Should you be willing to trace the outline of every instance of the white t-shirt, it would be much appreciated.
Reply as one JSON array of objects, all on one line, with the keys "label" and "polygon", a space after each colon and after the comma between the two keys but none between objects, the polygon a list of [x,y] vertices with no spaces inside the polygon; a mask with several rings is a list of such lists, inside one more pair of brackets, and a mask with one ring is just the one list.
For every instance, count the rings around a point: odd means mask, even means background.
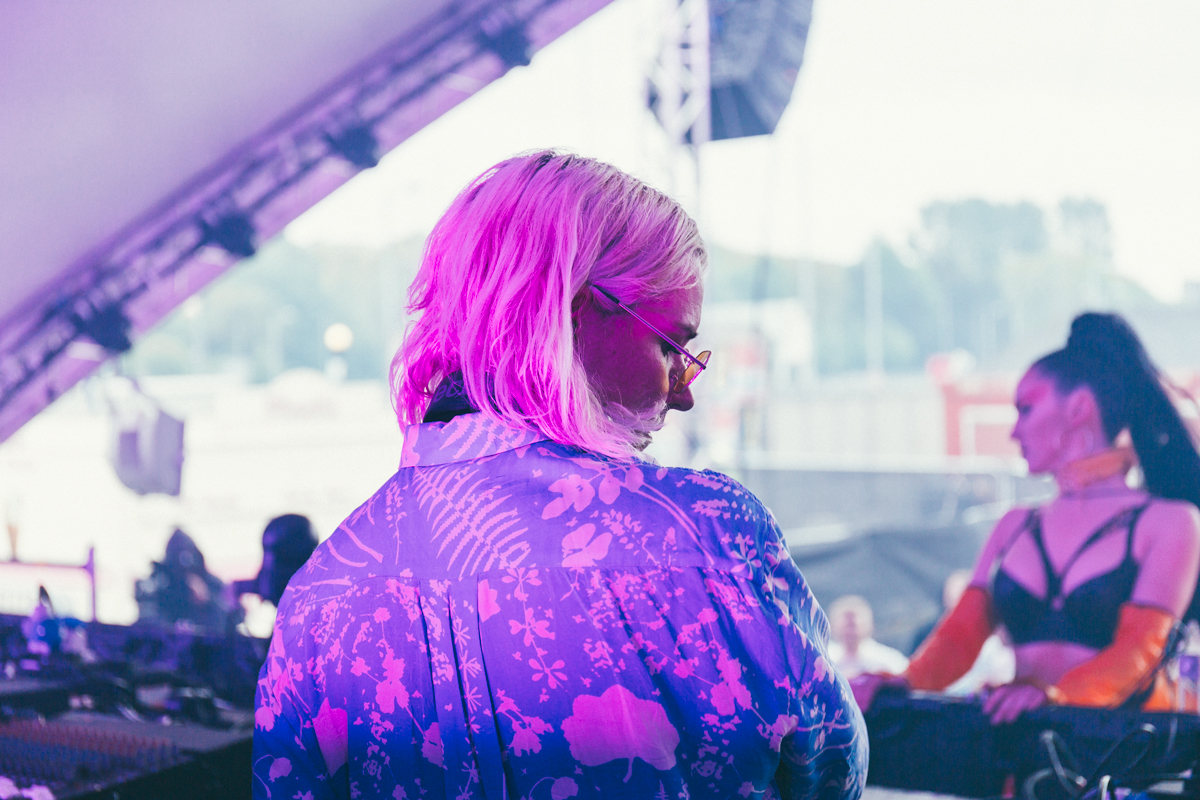
[{"label": "white t-shirt", "polygon": [[849,680],[865,673],[886,672],[898,674],[907,668],[908,660],[900,651],[882,644],[873,639],[867,639],[860,642],[856,653],[852,656],[847,654],[843,645],[833,640],[829,645],[829,654],[836,668]]}]

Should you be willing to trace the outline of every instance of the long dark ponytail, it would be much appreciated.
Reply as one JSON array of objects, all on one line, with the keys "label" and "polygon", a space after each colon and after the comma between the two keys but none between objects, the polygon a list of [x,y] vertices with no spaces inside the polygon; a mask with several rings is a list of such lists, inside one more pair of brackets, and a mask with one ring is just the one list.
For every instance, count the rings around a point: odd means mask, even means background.
[{"label": "long dark ponytail", "polygon": [[1150,359],[1137,335],[1125,320],[1117,314],[1088,312],[1073,319],[1066,347],[1042,357],[1034,366],[1053,378],[1060,392],[1068,392],[1082,385],[1090,388],[1098,404],[1105,433],[1111,443],[1122,430],[1128,429],[1142,469],[1146,490],[1153,495],[1167,499],[1184,500],[1200,507],[1200,457],[1194,439],[1168,394],[1159,371]]}]

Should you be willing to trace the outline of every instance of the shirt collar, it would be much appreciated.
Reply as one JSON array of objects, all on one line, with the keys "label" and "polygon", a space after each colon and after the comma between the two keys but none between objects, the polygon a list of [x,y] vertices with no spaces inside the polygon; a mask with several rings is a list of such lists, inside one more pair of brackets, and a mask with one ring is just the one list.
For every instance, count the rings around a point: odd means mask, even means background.
[{"label": "shirt collar", "polygon": [[444,377],[435,391],[428,408],[422,420],[423,423],[438,422],[447,422],[457,416],[479,411],[467,395],[463,373],[458,370]]},{"label": "shirt collar", "polygon": [[548,440],[545,435],[533,429],[517,427],[486,417],[483,413],[476,412],[457,415],[447,422],[420,423],[408,426],[403,433],[403,449],[400,467],[429,466],[482,458]]}]

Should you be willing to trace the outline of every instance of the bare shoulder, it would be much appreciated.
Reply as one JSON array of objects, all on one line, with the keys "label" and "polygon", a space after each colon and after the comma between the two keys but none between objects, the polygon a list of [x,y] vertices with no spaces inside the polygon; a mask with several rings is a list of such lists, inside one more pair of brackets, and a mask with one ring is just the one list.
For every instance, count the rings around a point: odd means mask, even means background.
[{"label": "bare shoulder", "polygon": [[972,580],[972,584],[981,584],[986,582],[992,564],[1000,555],[1002,550],[1008,546],[1019,532],[1025,525],[1031,510],[1026,507],[1018,507],[1009,510],[996,523],[980,554]]},{"label": "bare shoulder", "polygon": [[1175,545],[1200,542],[1200,512],[1195,505],[1186,501],[1155,498],[1149,505],[1139,521],[1139,533],[1143,535],[1150,534],[1155,542],[1170,542]]},{"label": "bare shoulder", "polygon": [[1135,532],[1134,555],[1141,566],[1131,601],[1170,610],[1178,618],[1185,613],[1196,587],[1197,576],[1200,571],[1200,513],[1191,503],[1155,498],[1139,519]]},{"label": "bare shoulder", "polygon": [[984,550],[985,553],[991,550],[997,551],[1009,543],[1019,530],[1025,526],[1032,509],[1027,507],[1016,507],[1005,513],[994,526]]}]

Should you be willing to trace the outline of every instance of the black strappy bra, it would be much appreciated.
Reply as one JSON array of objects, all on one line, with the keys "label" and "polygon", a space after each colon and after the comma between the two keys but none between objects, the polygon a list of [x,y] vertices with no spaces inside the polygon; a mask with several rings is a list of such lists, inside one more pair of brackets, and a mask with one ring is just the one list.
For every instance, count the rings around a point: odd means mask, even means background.
[{"label": "black strappy bra", "polygon": [[[1065,564],[1060,573],[1055,571],[1045,548],[1038,509],[1031,510],[1024,525],[1008,543],[993,564],[991,585],[993,604],[999,619],[1004,623],[1015,645],[1041,641],[1060,641],[1073,642],[1100,650],[1112,642],[1122,604],[1130,600],[1140,567],[1133,556],[1133,539],[1138,519],[1148,507],[1148,503],[1121,511],[1094,531]],[[1082,553],[1109,533],[1122,526],[1126,527],[1126,549],[1123,561],[1110,572],[1093,577],[1076,587],[1068,594],[1063,594],[1063,579]],[[1046,594],[1044,598],[1035,596],[999,567],[1012,543],[1027,529],[1041,556],[1046,577]]]}]

